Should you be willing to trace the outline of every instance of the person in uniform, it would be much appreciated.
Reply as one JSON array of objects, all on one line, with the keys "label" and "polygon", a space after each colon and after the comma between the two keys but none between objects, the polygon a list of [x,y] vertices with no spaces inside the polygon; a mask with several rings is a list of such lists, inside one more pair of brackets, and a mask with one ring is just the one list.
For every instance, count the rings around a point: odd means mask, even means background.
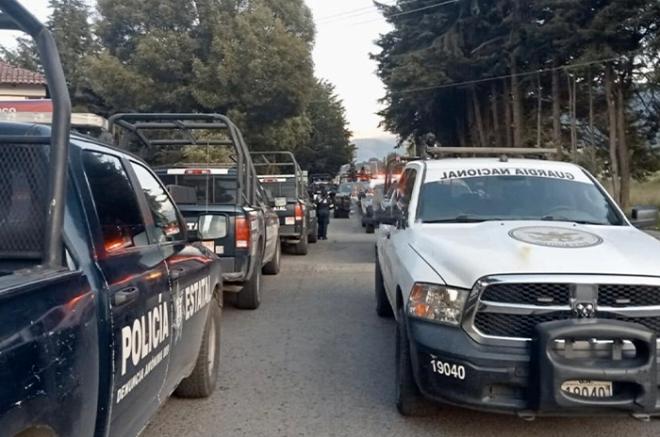
[{"label": "person in uniform", "polygon": [[324,187],[316,197],[316,207],[318,226],[318,240],[327,240],[327,235],[328,227],[330,220],[330,212],[332,208],[333,210],[332,200],[325,189]]}]

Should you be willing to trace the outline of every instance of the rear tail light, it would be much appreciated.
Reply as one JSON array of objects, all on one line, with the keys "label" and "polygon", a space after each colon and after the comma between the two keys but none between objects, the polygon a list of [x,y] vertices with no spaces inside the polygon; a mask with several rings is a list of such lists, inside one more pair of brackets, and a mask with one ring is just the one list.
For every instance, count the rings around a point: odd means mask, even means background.
[{"label": "rear tail light", "polygon": [[251,236],[251,225],[250,221],[247,217],[243,216],[237,216],[235,224],[236,246],[237,249],[245,249],[249,248],[250,244]]},{"label": "rear tail light", "polygon": [[296,221],[301,221],[304,219],[305,211],[305,207],[301,203],[297,203],[295,207],[295,213],[294,211]]}]

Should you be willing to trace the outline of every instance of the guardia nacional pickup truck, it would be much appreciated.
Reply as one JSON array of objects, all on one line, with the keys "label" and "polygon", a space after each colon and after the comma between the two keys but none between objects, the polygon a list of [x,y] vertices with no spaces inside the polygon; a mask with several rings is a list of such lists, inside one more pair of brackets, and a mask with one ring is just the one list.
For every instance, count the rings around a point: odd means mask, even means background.
[{"label": "guardia nacional pickup truck", "polygon": [[[502,158],[431,159],[408,163],[399,184],[391,216],[382,218],[377,240],[376,289],[377,314],[395,317],[397,322],[396,353],[397,407],[404,416],[428,413],[428,400],[487,411],[515,414],[528,420],[543,415],[630,415],[643,420],[659,413],[657,340],[660,328],[660,242],[633,227],[619,208],[593,176],[574,164],[535,159]],[[432,149],[430,153],[437,157],[461,153],[477,154],[485,151],[446,149]],[[497,149],[490,154],[540,154],[548,151]]]},{"label": "guardia nacional pickup truck", "polygon": [[154,173],[139,158],[84,136],[70,135],[70,100],[55,43],[47,29],[14,0],[0,0],[0,29],[23,30],[34,38],[41,56],[53,102],[52,127],[17,123],[0,123],[0,435],[12,437],[137,436],[173,392],[186,397],[208,397],[215,389],[219,360],[222,280],[220,260],[187,233],[185,220]]}]

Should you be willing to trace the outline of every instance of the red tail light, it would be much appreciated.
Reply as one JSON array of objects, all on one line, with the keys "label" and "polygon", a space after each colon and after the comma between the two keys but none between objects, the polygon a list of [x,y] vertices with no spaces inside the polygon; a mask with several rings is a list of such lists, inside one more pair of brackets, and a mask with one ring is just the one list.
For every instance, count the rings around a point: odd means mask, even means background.
[{"label": "red tail light", "polygon": [[250,222],[248,218],[244,216],[236,216],[235,226],[236,244],[236,248],[241,249],[245,249],[249,248],[250,244],[251,236],[251,226]]},{"label": "red tail light", "polygon": [[295,211],[294,213],[296,222],[297,221],[303,221],[305,213],[305,208],[303,204],[299,203],[295,205]]}]

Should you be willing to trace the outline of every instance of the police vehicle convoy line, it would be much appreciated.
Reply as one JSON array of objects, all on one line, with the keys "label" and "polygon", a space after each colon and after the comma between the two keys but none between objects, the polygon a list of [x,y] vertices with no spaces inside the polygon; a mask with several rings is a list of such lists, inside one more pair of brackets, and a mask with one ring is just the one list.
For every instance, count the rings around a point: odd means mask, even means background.
[{"label": "police vehicle convoy line", "polygon": [[281,242],[297,255],[307,255],[309,250],[309,243],[317,243],[318,227],[315,207],[306,188],[306,173],[302,170],[293,153],[278,151],[251,152],[259,180],[272,198],[272,206],[279,217]]},{"label": "police vehicle convoy line", "polygon": [[120,150],[79,135],[70,135],[70,99],[54,41],[48,30],[15,0],[0,0],[0,28],[26,31],[35,40],[43,63],[54,107],[52,127],[15,123],[0,123],[0,230],[0,433],[4,436],[137,436],[172,392],[188,397],[207,397],[214,391],[219,365],[222,273],[219,258],[187,237],[186,223],[164,187],[141,159]]},{"label": "police vehicle convoy line", "polygon": [[[536,159],[502,158],[431,159],[407,163],[389,217],[382,217],[377,237],[376,276],[376,306],[378,314],[396,318],[396,403],[403,415],[426,414],[429,400],[493,412],[512,413],[528,419],[542,415],[627,414],[644,420],[659,413],[657,337],[660,332],[660,243],[631,224],[594,177],[576,165]],[[450,155],[485,153],[479,149],[452,150]],[[439,158],[450,152],[431,148],[430,153]],[[515,150],[489,150],[494,154],[516,154]],[[550,152],[537,149],[521,153],[537,155]]]},{"label": "police vehicle convoy line", "polygon": [[172,194],[188,223],[189,230],[196,233],[206,247],[220,258],[223,267],[224,291],[235,294],[235,303],[238,308],[252,310],[257,309],[261,302],[262,273],[279,274],[282,251],[279,242],[279,225],[277,216],[270,206],[267,196],[257,178],[250,154],[239,129],[225,116],[214,114],[119,114],[110,118],[110,125],[120,134],[127,133],[138,138],[141,143],[149,147],[179,150],[188,146],[200,146],[205,148],[210,156],[212,152],[226,156],[226,164],[180,164],[157,168],[156,172]]}]

